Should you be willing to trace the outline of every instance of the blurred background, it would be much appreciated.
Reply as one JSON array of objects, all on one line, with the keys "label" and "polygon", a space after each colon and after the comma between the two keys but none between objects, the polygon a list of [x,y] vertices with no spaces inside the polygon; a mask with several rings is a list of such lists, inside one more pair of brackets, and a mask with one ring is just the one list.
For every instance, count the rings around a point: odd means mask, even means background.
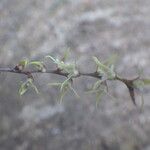
[{"label": "blurred background", "polygon": [[[137,76],[140,69],[142,69],[144,77],[150,77],[150,4],[150,0],[67,0],[0,0],[0,67],[14,67],[21,59],[26,58],[33,60],[42,60],[44,56],[49,54],[53,56],[60,57],[68,47],[72,50],[68,61],[76,61],[79,68],[84,71],[91,72],[96,70],[91,57],[95,55],[103,61],[114,53],[118,53],[118,60],[116,66],[116,70],[120,76],[132,78]],[[82,77],[75,80],[74,86],[80,97],[78,100],[71,91],[65,96],[62,104],[57,103],[58,92],[56,88],[51,88],[46,84],[64,80],[64,78],[56,75],[35,75],[35,83],[41,93],[38,95],[32,90],[28,92],[22,97],[18,97],[18,88],[21,81],[25,80],[25,77],[16,74],[0,73],[0,149],[3,150],[96,150],[150,150],[150,89],[144,89],[144,106],[143,111],[140,110],[141,98],[139,92],[136,96],[136,100],[138,105],[137,109],[131,102],[128,91],[122,83],[116,82],[109,82],[109,95],[104,96],[101,100],[97,109],[94,95],[83,93],[95,80],[90,78]]]}]

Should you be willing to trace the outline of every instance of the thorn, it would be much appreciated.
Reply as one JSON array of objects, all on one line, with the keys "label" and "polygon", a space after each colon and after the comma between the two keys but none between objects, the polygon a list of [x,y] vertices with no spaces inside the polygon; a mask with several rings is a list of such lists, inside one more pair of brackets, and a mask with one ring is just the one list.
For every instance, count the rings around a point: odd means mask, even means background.
[{"label": "thorn", "polygon": [[127,89],[128,88],[131,99],[134,105],[136,106],[135,96],[134,87],[127,85]]}]

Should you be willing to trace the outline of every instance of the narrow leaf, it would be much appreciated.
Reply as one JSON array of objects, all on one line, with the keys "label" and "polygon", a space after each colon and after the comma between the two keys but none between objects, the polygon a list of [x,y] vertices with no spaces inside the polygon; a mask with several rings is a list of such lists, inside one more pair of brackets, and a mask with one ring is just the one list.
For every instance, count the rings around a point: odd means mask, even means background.
[{"label": "narrow leaf", "polygon": [[96,95],[96,108],[98,108],[98,106],[101,100],[101,98],[104,94],[104,92],[100,92],[102,93],[98,92]]},{"label": "narrow leaf", "polygon": [[150,85],[150,79],[142,79],[142,80],[144,83],[144,85]]},{"label": "narrow leaf", "polygon": [[49,55],[47,56],[46,57],[46,58],[50,58],[53,62],[57,64],[58,62],[58,60],[53,57]]},{"label": "narrow leaf", "polygon": [[52,86],[61,86],[62,83],[50,83],[47,85]]},{"label": "narrow leaf", "polygon": [[68,50],[65,50],[64,54],[61,60],[64,62],[65,60],[66,62],[66,58],[67,59],[70,52],[70,48],[66,49]]},{"label": "narrow leaf", "polygon": [[64,97],[68,90],[68,88],[64,89],[66,90],[63,89],[60,94],[59,102],[62,103]]},{"label": "narrow leaf", "polygon": [[71,83],[69,87],[70,87],[70,88],[73,92],[77,98],[81,98],[80,97],[76,91],[71,85]]},{"label": "narrow leaf", "polygon": [[23,82],[20,87],[18,93],[19,91],[19,95],[22,96],[23,95],[27,92],[29,85],[28,79],[27,81]]},{"label": "narrow leaf", "polygon": [[110,66],[116,63],[118,55],[116,54],[111,55],[108,59],[108,60],[105,61],[104,64],[105,65],[109,67]]},{"label": "narrow leaf", "polygon": [[96,89],[101,85],[102,81],[103,80],[97,80],[99,81],[95,82],[92,89],[95,90]]},{"label": "narrow leaf", "polygon": [[112,68],[110,68],[107,66],[103,64],[99,61],[97,57],[94,56],[93,59],[97,66],[98,66],[97,71],[101,73],[106,75],[108,77],[106,78],[113,79],[115,77],[115,73],[113,69],[112,71]]},{"label": "narrow leaf", "polygon": [[45,66],[43,62],[41,61],[32,61],[28,64],[33,65],[39,70],[43,71],[45,68]]},{"label": "narrow leaf", "polygon": [[39,93],[39,92],[36,86],[32,83],[31,86],[38,95]]},{"label": "narrow leaf", "polygon": [[19,63],[19,65],[23,66],[24,69],[27,65],[29,61],[26,59],[25,60],[21,60]]},{"label": "narrow leaf", "polygon": [[61,84],[60,91],[62,91],[67,85],[68,87],[71,80],[72,76],[72,75],[71,75]]}]

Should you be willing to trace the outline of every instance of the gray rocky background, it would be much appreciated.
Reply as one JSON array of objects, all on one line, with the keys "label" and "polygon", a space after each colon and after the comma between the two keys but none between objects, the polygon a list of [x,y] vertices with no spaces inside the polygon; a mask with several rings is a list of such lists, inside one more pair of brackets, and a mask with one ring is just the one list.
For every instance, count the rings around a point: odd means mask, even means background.
[{"label": "gray rocky background", "polygon": [[[70,48],[71,52],[70,61],[76,60],[80,69],[87,71],[94,71],[94,65],[91,58],[94,54],[103,60],[114,53],[118,53],[117,71],[121,76],[128,77],[135,77],[140,67],[143,69],[143,74],[146,78],[150,76],[150,4],[150,0],[41,0],[0,0],[0,67],[13,67],[17,62],[23,58],[28,58],[32,60],[42,59],[45,55],[50,54],[54,56],[61,56],[65,49]],[[146,88],[144,91],[144,108],[142,112],[139,108],[141,103],[139,93],[136,99],[139,107],[137,108],[133,105],[130,99],[129,94],[125,86],[117,82],[108,82],[110,95],[104,96],[101,100],[99,107],[97,109],[94,95],[86,95],[83,91],[91,85],[95,80],[88,78],[75,79],[75,88],[80,95],[80,99],[75,98],[72,93],[68,93],[61,105],[57,103],[56,99],[58,94],[56,89],[47,87],[47,83],[52,82],[61,81],[65,79],[55,75],[35,75],[36,84],[40,91],[40,95],[35,94],[33,90],[21,97],[17,96],[18,88],[21,80],[25,80],[25,76],[1,73],[0,76],[0,150],[150,150],[150,103],[149,98],[150,89]]]}]

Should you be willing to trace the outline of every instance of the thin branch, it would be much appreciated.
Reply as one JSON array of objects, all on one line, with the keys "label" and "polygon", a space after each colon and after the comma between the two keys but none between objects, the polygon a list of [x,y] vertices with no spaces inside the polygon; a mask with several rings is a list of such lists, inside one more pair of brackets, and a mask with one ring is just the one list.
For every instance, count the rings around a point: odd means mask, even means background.
[{"label": "thin branch", "polygon": [[[44,73],[55,74],[67,77],[69,74],[70,73],[66,73],[58,69],[52,70],[47,70],[43,72],[44,71],[38,70],[22,70],[22,71],[14,69],[13,67],[13,69],[9,68],[0,68],[0,72],[5,72],[14,73],[28,75],[30,72],[30,74],[39,73]],[[73,76],[72,78],[76,78],[82,76],[88,76],[100,79],[102,78],[102,76],[98,76],[100,75],[96,72],[91,73],[87,73],[79,72],[78,74]]]},{"label": "thin branch", "polygon": [[[47,70],[45,69],[44,71],[40,70],[20,70],[16,69],[16,67],[14,68],[0,68],[0,73],[5,72],[20,74],[26,75],[27,77],[33,79],[33,78],[32,74],[37,73],[41,73],[56,74],[61,76],[68,77],[70,74],[63,71],[58,68],[54,70]],[[122,78],[117,75],[115,77],[110,79],[105,79],[107,80],[111,80],[109,81],[116,80],[120,81],[125,84],[129,91],[130,95],[131,98],[134,105],[136,105],[134,91],[134,81],[139,79],[139,77],[138,77],[131,79]],[[77,78],[81,76],[87,76],[99,79],[101,80],[102,79],[102,75],[101,75],[96,71],[94,72],[89,73],[83,72],[79,72],[73,76],[72,75],[71,79],[73,78]],[[142,81],[145,81],[146,83],[150,80],[147,81],[147,79],[142,79]]]}]

